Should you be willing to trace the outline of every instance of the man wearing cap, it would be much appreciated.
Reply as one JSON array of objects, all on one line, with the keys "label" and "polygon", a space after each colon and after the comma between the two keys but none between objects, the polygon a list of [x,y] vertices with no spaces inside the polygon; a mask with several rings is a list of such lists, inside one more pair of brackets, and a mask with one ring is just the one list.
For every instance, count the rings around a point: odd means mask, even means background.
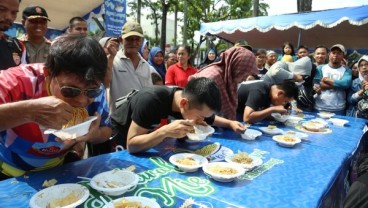
[{"label": "man wearing cap", "polygon": [[0,70],[4,70],[8,68],[16,66],[22,63],[26,63],[26,54],[24,45],[19,41],[15,38],[10,37],[4,33],[4,32],[10,28],[16,18],[19,8],[20,0],[2,0],[0,3],[0,61]]},{"label": "man wearing cap", "polygon": [[116,99],[126,95],[133,89],[139,90],[146,86],[152,86],[151,74],[150,70],[150,66],[140,55],[138,51],[142,44],[143,40],[143,32],[142,28],[140,24],[136,22],[131,22],[127,21],[124,25],[122,29],[122,39],[123,49],[119,50],[116,55],[114,59],[110,87],[110,111],[114,113],[115,107],[115,101]]},{"label": "man wearing cap", "polygon": [[324,65],[317,66],[317,72],[314,80],[315,84],[314,89],[317,93],[315,96],[315,111],[325,111],[334,113],[340,115],[345,115],[346,99],[346,90],[350,88],[351,84],[352,77],[352,73],[350,69],[346,67],[341,64],[343,59],[346,54],[346,51],[344,46],[340,44],[336,44],[330,48],[329,59],[329,63]]},{"label": "man wearing cap", "polygon": [[246,40],[238,40],[240,41],[236,42],[234,46],[238,46],[246,48],[251,51],[252,51],[252,48]]},{"label": "man wearing cap", "polygon": [[25,44],[27,51],[27,55],[30,63],[44,63],[49,53],[49,50],[51,43],[49,40],[44,37],[47,31],[47,24],[50,20],[45,9],[39,6],[29,6],[23,10],[22,19],[23,17],[22,23],[26,30],[27,34],[19,39]]}]

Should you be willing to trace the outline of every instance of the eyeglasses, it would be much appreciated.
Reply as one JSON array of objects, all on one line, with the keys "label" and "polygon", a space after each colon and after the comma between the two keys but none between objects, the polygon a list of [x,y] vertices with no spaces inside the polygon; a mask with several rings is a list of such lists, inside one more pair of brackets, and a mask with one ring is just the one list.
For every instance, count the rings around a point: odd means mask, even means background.
[{"label": "eyeglasses", "polygon": [[56,77],[55,79],[60,89],[61,94],[65,97],[69,98],[73,98],[79,96],[83,91],[83,94],[89,98],[95,98],[99,96],[102,92],[103,90],[99,88],[82,90],[78,88],[67,86],[60,87],[60,85]]}]

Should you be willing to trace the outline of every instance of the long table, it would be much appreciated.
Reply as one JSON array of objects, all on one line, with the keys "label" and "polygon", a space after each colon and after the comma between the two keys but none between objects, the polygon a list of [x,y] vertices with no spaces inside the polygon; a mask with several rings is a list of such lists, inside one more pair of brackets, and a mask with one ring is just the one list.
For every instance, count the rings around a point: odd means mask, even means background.
[{"label": "long table", "polygon": [[[328,134],[308,133],[310,142],[303,142],[292,148],[281,147],[272,140],[272,136],[264,134],[253,141],[243,140],[239,134],[223,129],[219,129],[207,140],[195,143],[182,140],[168,139],[158,146],[144,153],[132,155],[126,151],[122,151],[101,155],[48,170],[2,181],[0,181],[0,207],[28,207],[29,200],[36,192],[42,189],[43,181],[55,178],[59,183],[77,183],[87,186],[90,191],[90,197],[81,207],[102,207],[109,201],[122,196],[114,197],[105,196],[92,189],[89,185],[88,181],[77,178],[77,176],[92,177],[98,173],[117,168],[126,168],[132,165],[136,167],[135,171],[140,176],[139,185],[133,191],[125,193],[123,196],[143,196],[156,199],[162,207],[179,207],[190,198],[203,207],[298,207],[341,207],[343,199],[349,186],[349,177],[354,177],[351,171],[360,152],[365,150],[364,134],[365,120],[348,117],[340,117],[350,121],[345,127],[341,127],[330,125],[332,132]],[[228,183],[217,182],[211,179],[200,170],[193,173],[184,173],[178,170],[167,161],[169,157],[178,152],[192,151],[216,142],[221,144],[225,153],[230,149],[234,152],[244,151],[263,158],[263,165],[245,174],[235,181]],[[269,122],[261,122],[249,127],[256,129],[262,126],[267,126]],[[285,130],[296,130],[278,123],[277,126]]]}]

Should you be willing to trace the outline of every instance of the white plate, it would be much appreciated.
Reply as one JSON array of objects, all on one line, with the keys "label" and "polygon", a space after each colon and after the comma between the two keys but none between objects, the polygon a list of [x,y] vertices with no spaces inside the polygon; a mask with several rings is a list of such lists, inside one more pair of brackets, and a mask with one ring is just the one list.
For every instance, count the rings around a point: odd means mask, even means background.
[{"label": "white plate", "polygon": [[323,118],[327,119],[325,118],[330,118],[334,116],[335,114],[336,113],[324,112],[320,112],[318,113],[317,113],[319,117]]},{"label": "white plate", "polygon": [[332,122],[334,125],[339,126],[343,126],[349,122],[348,120],[335,118],[330,118],[328,121]]},{"label": "white plate", "polygon": [[44,134],[53,134],[59,138],[63,140],[74,139],[84,135],[88,133],[89,129],[90,126],[93,121],[97,119],[97,116],[90,116],[85,122],[63,129],[59,130],[52,129],[48,129],[44,131]]},{"label": "white plate", "polygon": [[283,123],[283,122],[287,121],[287,120],[289,117],[289,115],[282,115],[279,113],[272,113],[271,115],[275,120]]},{"label": "white plate", "polygon": [[[222,182],[230,182],[234,180],[245,173],[245,170],[239,165],[234,164],[225,162],[212,162],[203,166],[203,171],[210,177],[217,181]],[[221,174],[213,172],[209,168],[217,165],[221,167],[231,168],[236,170],[236,173],[229,175]]]},{"label": "white plate", "polygon": [[314,119],[306,122],[302,122],[302,126],[306,129],[310,131],[315,131],[313,132],[321,131],[321,129],[326,128],[328,125],[329,124],[325,121],[321,119]]},{"label": "white plate", "polygon": [[142,207],[144,207],[146,206],[150,208],[160,208],[160,206],[157,202],[152,199],[144,197],[132,196],[130,197],[124,197],[113,200],[115,201],[109,202],[106,206],[105,204],[104,208],[114,208],[114,203],[120,202],[121,200],[125,199],[129,201],[136,202],[140,202]]},{"label": "white plate", "polygon": [[262,135],[262,132],[261,132],[257,130],[251,129],[247,129],[242,135],[241,133],[241,137],[246,140],[254,140],[258,137]]},{"label": "white plate", "polygon": [[187,133],[187,136],[189,140],[199,141],[204,140],[209,136],[215,132],[215,129],[212,127],[208,125],[209,126],[203,126],[197,125],[199,126],[194,126],[195,133]]},{"label": "white plate", "polygon": [[[272,139],[277,142],[280,146],[288,147],[292,147],[297,144],[301,142],[301,139],[297,137],[292,137],[296,140],[293,142],[288,142],[280,138],[283,136],[286,136],[284,135],[276,135],[275,137],[274,135]],[[288,136],[290,136],[289,134]]]},{"label": "white plate", "polygon": [[[199,168],[208,163],[208,160],[204,157],[203,156],[189,153],[180,153],[178,154],[172,155],[169,159],[169,160],[172,164],[176,166],[181,170],[185,172],[194,172],[198,170],[198,168]],[[198,163],[195,165],[184,165],[177,162],[177,160],[187,158],[189,158],[187,157],[192,158]]]},{"label": "white plate", "polygon": [[262,159],[257,157],[252,156],[248,156],[253,159],[252,163],[248,164],[236,163],[238,162],[232,161],[232,157],[236,154],[233,155],[230,155],[225,158],[225,162],[226,160],[229,164],[230,163],[234,164],[239,165],[245,169],[247,171],[249,171],[263,164],[263,163]]},{"label": "white plate", "polygon": [[73,203],[63,207],[64,208],[70,208],[75,207],[81,204],[86,201],[89,196],[89,189],[84,186],[77,184],[72,184],[69,183],[65,184],[61,184],[52,186],[44,189],[36,193],[31,199],[28,205],[32,208],[44,208],[48,206],[51,201],[59,199],[62,199],[66,197],[71,193],[76,196],[79,200]]},{"label": "white plate", "polygon": [[287,131],[286,130],[285,135],[289,135],[294,137],[303,138],[307,138],[308,136],[309,135],[301,132],[292,131],[290,130],[291,131]]},{"label": "white plate", "polygon": [[[117,170],[113,170],[100,173],[96,175],[91,179],[90,184],[92,188],[104,194],[112,196],[116,196],[124,194],[125,192],[134,190],[139,180],[139,176],[131,171],[121,170],[115,169]],[[112,187],[109,184],[115,185],[117,187]]]},{"label": "white plate", "polygon": [[283,132],[284,131],[278,128],[270,129],[267,127],[260,127],[259,129],[263,132],[267,134],[274,135],[278,134],[282,134]]}]

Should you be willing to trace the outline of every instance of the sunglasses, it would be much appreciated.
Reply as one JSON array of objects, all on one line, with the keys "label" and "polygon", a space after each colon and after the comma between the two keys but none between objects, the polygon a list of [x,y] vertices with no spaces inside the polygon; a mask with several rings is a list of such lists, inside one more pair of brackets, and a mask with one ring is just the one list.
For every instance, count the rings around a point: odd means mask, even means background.
[{"label": "sunglasses", "polygon": [[60,85],[57,79],[58,78],[55,78],[58,85],[60,89],[61,94],[65,97],[69,98],[73,98],[78,96],[82,93],[89,98],[95,98],[99,96],[102,92],[103,90],[99,88],[82,90],[78,88],[67,86],[60,87]]}]

